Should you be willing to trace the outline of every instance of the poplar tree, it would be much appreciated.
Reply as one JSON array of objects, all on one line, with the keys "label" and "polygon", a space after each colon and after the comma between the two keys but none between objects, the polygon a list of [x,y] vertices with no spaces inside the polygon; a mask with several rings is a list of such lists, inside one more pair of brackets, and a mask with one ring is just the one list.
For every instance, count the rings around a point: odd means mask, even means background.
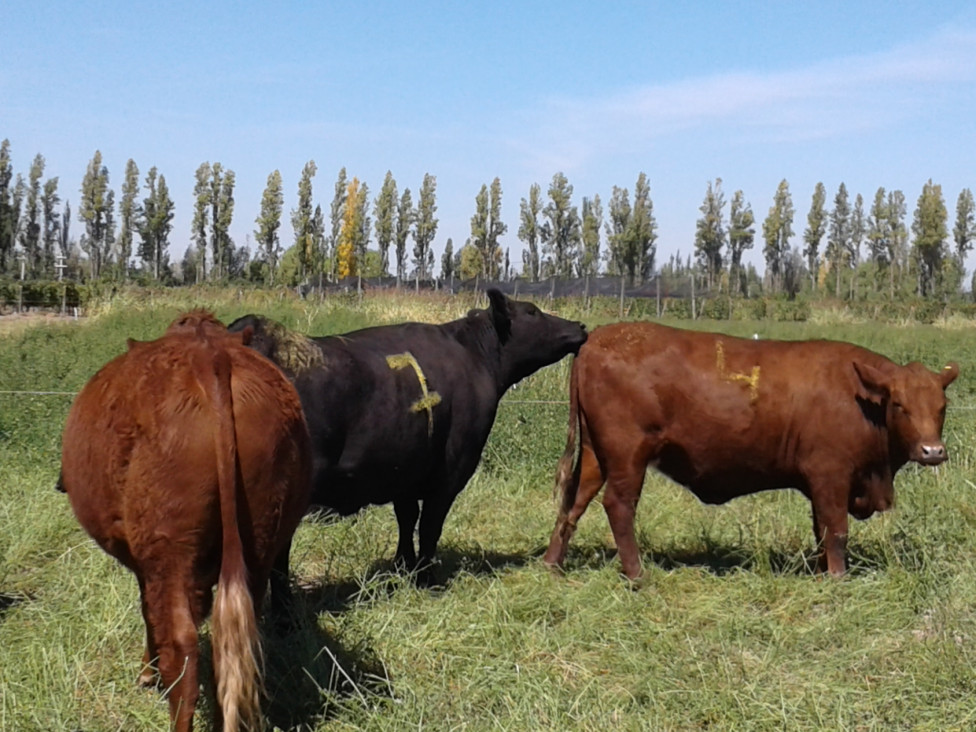
[{"label": "poplar tree", "polygon": [[709,182],[704,200],[699,209],[703,215],[698,219],[696,226],[695,246],[700,260],[706,271],[708,288],[711,288],[716,281],[718,274],[723,269],[722,250],[726,243],[726,235],[723,210],[725,203],[721,177]]},{"label": "poplar tree", "polygon": [[823,237],[826,231],[827,219],[825,210],[826,194],[825,188],[822,182],[818,182],[813,193],[810,211],[807,216],[807,226],[803,234],[804,248],[803,253],[806,258],[810,274],[812,290],[816,292],[818,288],[819,258],[819,248]]},{"label": "poplar tree", "polygon": [[11,232],[10,237],[10,265],[13,266],[14,246],[16,239],[21,227],[22,211],[23,204],[26,197],[27,185],[24,180],[22,175],[18,172],[11,196],[10,213]]},{"label": "poplar tree", "polygon": [[358,178],[354,177],[347,185],[346,199],[343,209],[343,218],[336,252],[338,278],[343,278],[361,274],[361,269],[365,263],[366,244],[363,240],[364,236],[368,236],[369,222],[365,215],[368,199],[368,189],[365,185],[361,186]]},{"label": "poplar tree", "polygon": [[96,280],[101,274],[103,265],[107,263],[109,250],[114,238],[114,218],[112,214],[114,206],[114,194],[109,188],[109,176],[107,168],[103,165],[101,152],[97,150],[89,163],[82,184],[78,216],[85,226],[85,231],[81,239],[81,247],[89,256],[91,277]]},{"label": "poplar tree", "polygon": [[475,198],[475,212],[470,221],[470,237],[468,241],[478,252],[480,256],[480,264],[477,274],[486,279],[490,279],[492,253],[488,249],[488,186],[484,183]]},{"label": "poplar tree", "polygon": [[436,177],[426,172],[420,189],[413,231],[414,245],[414,263],[416,267],[418,290],[420,280],[427,279],[431,258],[431,245],[436,234],[438,223],[435,213],[437,209],[436,202]]},{"label": "poplar tree", "polygon": [[875,291],[879,292],[882,286],[881,282],[886,272],[891,278],[893,270],[891,264],[889,243],[891,235],[887,196],[884,187],[879,187],[876,192],[867,217],[866,230],[866,239],[871,259],[875,265]]},{"label": "poplar tree", "polygon": [[211,166],[211,188],[210,199],[211,221],[211,250],[212,256],[211,279],[224,279],[227,275],[233,248],[229,232],[233,214],[234,202],[233,191],[235,183],[235,172],[229,169],[225,171],[221,163],[217,162]]},{"label": "poplar tree", "polygon": [[344,208],[347,195],[347,176],[345,166],[339,170],[334,187],[334,195],[330,207],[330,234],[327,241],[328,250],[327,257],[329,263],[329,276],[331,281],[337,281],[338,253],[339,240],[345,212]]},{"label": "poplar tree", "polygon": [[489,278],[498,279],[501,275],[500,268],[502,256],[499,240],[507,231],[508,227],[501,219],[501,205],[502,191],[499,177],[494,177],[489,190],[489,199],[487,229],[487,241],[486,248],[490,255],[490,261],[494,267],[486,273]]},{"label": "poplar tree", "polygon": [[908,230],[905,224],[905,218],[907,214],[907,202],[901,189],[889,192],[887,208],[890,229],[889,246],[889,257],[892,264],[890,282],[890,298],[894,299],[897,288],[901,283],[907,268],[908,251],[907,253]]},{"label": "poplar tree", "polygon": [[966,256],[973,247],[973,241],[976,236],[976,205],[971,189],[965,188],[958,195],[956,210],[956,220],[953,229],[953,237],[955,245],[955,255],[962,271],[964,270]]},{"label": "poplar tree", "polygon": [[730,211],[728,235],[729,245],[730,273],[730,291],[737,290],[744,294],[746,290],[746,281],[741,274],[741,258],[744,251],[753,247],[755,232],[755,218],[750,205],[745,202],[742,189],[734,192],[730,207]]},{"label": "poplar tree", "polygon": [[197,247],[195,281],[199,282],[205,280],[207,276],[207,264],[208,233],[210,214],[210,209],[213,193],[211,184],[212,170],[209,162],[204,162],[197,169],[195,175],[194,200],[194,213],[191,237]]},{"label": "poplar tree", "polygon": [[355,234],[354,243],[357,265],[357,273],[361,279],[365,274],[367,255],[371,229],[371,219],[369,215],[369,187],[364,181],[360,186],[355,202],[357,228]]},{"label": "poplar tree", "polygon": [[912,227],[914,252],[918,268],[918,286],[919,294],[924,297],[933,294],[941,279],[941,274],[947,236],[947,212],[940,185],[934,184],[930,178],[924,185],[916,206]]},{"label": "poplar tree", "polygon": [[848,244],[848,252],[852,273],[850,294],[853,301],[857,296],[857,272],[860,262],[860,248],[866,234],[866,227],[863,203],[863,198],[860,193],[856,195],[850,221],[850,236]]},{"label": "poplar tree", "polygon": [[527,245],[523,253],[523,274],[533,282],[538,282],[540,277],[540,258],[539,254],[541,234],[538,217],[542,210],[541,195],[541,188],[537,183],[530,186],[528,199],[522,198],[520,204],[520,225],[518,231],[518,238]]},{"label": "poplar tree", "polygon": [[630,245],[636,252],[636,274],[640,276],[641,281],[646,281],[653,275],[656,257],[657,224],[653,214],[653,204],[650,197],[649,183],[646,174],[641,171],[635,184],[633,204],[629,224],[628,238]]},{"label": "poplar tree", "polygon": [[794,210],[787,180],[783,179],[777,187],[773,203],[763,223],[764,251],[768,275],[773,291],[781,289],[790,248],[789,241],[793,234]]},{"label": "poplar tree", "polygon": [[606,225],[606,230],[608,245],[608,269],[611,274],[628,277],[629,283],[633,285],[637,268],[638,260],[636,252],[631,250],[629,238],[630,222],[632,211],[629,198],[629,193],[627,189],[613,186]]},{"label": "poplar tree", "polygon": [[573,187],[561,171],[553,175],[548,191],[549,200],[542,212],[546,222],[546,233],[544,251],[547,255],[546,262],[549,273],[557,277],[568,278],[573,276],[573,266],[578,257],[578,253],[581,243],[581,223],[577,209],[571,202]]},{"label": "poplar tree", "polygon": [[118,248],[120,269],[123,279],[128,279],[128,267],[133,251],[133,245],[134,235],[138,227],[137,217],[138,207],[137,199],[139,191],[139,170],[134,160],[130,158],[126,165],[119,206],[119,225]]},{"label": "poplar tree", "polygon": [[298,185],[298,202],[296,208],[291,211],[291,221],[299,268],[299,281],[306,284],[316,264],[317,254],[315,250],[314,231],[314,219],[312,179],[318,170],[314,160],[309,160],[303,168]]},{"label": "poplar tree", "polygon": [[603,225],[603,212],[600,198],[597,193],[592,199],[584,197],[582,201],[582,250],[577,272],[578,276],[585,277],[596,277],[599,270],[601,229]]},{"label": "poplar tree", "polygon": [[835,274],[835,296],[840,298],[841,272],[849,245],[850,235],[850,207],[847,190],[845,184],[841,182],[834,200],[834,206],[829,218],[829,223],[827,255]]},{"label": "poplar tree", "polygon": [[163,269],[167,262],[168,237],[171,231],[174,212],[174,205],[170,197],[164,176],[159,173],[154,165],[148,172],[145,182],[145,188],[147,195],[144,199],[139,213],[140,255],[144,265],[151,273],[154,280],[159,280]]},{"label": "poplar tree", "polygon": [[[66,201],[58,232],[58,244],[61,253],[66,259],[70,252],[69,233],[71,214],[70,202]],[[62,279],[63,270],[58,270],[58,280]]]},{"label": "poplar tree", "polygon": [[412,203],[412,196],[409,188],[405,188],[398,201],[394,243],[395,243],[397,288],[399,289],[406,276],[407,254],[407,241],[413,225],[415,214]]},{"label": "poplar tree", "polygon": [[41,181],[45,165],[45,159],[41,154],[37,154],[32,162],[29,174],[24,211],[24,220],[21,227],[19,242],[26,259],[26,271],[32,277],[36,276],[40,268],[41,251],[40,251],[42,215],[41,206]]},{"label": "poplar tree", "polygon": [[16,233],[16,218],[14,214],[12,199],[13,195],[13,173],[9,139],[4,139],[0,144],[0,274],[7,271],[8,261],[12,257]]},{"label": "poplar tree", "polygon": [[449,237],[446,242],[444,252],[441,259],[441,278],[446,281],[452,280],[454,273],[454,260],[453,243],[452,238]]},{"label": "poplar tree", "polygon": [[255,221],[257,228],[254,233],[259,251],[267,263],[269,271],[269,285],[273,286],[281,255],[281,250],[278,231],[280,226],[283,209],[283,197],[282,180],[279,170],[275,169],[268,177],[266,186],[262,198],[260,212]]},{"label": "poplar tree", "polygon": [[41,206],[43,216],[42,233],[42,258],[41,271],[46,278],[54,272],[55,252],[58,244],[60,225],[60,215],[57,209],[61,199],[57,192],[59,180],[58,176],[45,181],[42,193]]},{"label": "poplar tree", "polygon": [[379,195],[374,203],[375,229],[376,238],[381,260],[381,267],[384,277],[389,273],[389,249],[395,239],[396,231],[397,200],[398,196],[396,183],[390,170],[387,170]]}]

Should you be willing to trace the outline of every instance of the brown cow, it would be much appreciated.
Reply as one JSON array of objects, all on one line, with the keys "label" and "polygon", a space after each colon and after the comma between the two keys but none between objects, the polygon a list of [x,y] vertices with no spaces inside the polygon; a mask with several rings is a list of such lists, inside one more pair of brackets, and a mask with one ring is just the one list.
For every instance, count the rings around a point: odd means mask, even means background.
[{"label": "brown cow", "polygon": [[[637,579],[641,570],[633,523],[647,465],[692,490],[701,501],[718,505],[738,496],[776,488],[796,487],[811,500],[815,538],[821,547],[818,567],[838,576],[846,571],[847,512],[862,520],[893,505],[893,475],[909,460],[935,466],[948,458],[941,436],[946,407],[945,388],[959,375],[955,362],[935,374],[916,362],[901,367],[881,355],[851,344],[827,341],[761,341],[677,329],[650,323],[620,323],[596,329],[582,348],[572,367],[569,434],[566,449],[558,465],[556,488],[563,499],[544,562],[561,565],[578,520],[605,482],[604,504],[626,576]],[[574,469],[570,469],[578,428],[581,448]]]},{"label": "brown cow", "polygon": [[170,713],[176,730],[190,730],[198,693],[198,628],[213,607],[212,637],[218,706],[225,730],[260,725],[261,653],[256,617],[272,568],[286,571],[291,538],[309,501],[311,463],[309,439],[297,393],[274,364],[243,344],[247,334],[231,334],[207,312],[195,311],[176,320],[161,339],[144,343],[129,341],[129,350],[103,367],[85,386],[71,408],[64,431],[61,482],[79,521],[100,546],[137,575],[147,633],[147,647],[140,682],[152,682],[151,662],[157,658],[160,681],[169,692]]}]

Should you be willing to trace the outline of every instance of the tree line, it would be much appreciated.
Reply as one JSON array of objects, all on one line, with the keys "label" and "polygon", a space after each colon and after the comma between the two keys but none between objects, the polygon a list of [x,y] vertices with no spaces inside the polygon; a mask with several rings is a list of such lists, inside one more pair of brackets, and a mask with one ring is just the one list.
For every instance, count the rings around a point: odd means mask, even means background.
[{"label": "tree line", "polygon": [[[708,182],[692,245],[693,256],[672,255],[661,267],[657,261],[657,227],[647,174],[640,172],[632,190],[614,186],[605,209],[599,193],[574,204],[574,186],[558,171],[544,192],[534,183],[520,200],[517,237],[523,246],[520,267],[499,242],[509,229],[501,217],[502,187],[497,176],[476,193],[469,234],[460,248],[448,237],[440,263],[440,278],[499,280],[618,276],[631,287],[648,281],[656,274],[696,276],[709,291],[739,295],[811,292],[851,298],[878,295],[893,299],[903,295],[946,296],[960,292],[965,274],[964,262],[976,235],[976,207],[968,187],[959,192],[950,243],[948,213],[941,187],[929,180],[923,186],[909,225],[905,193],[878,187],[869,206],[858,192],[853,200],[842,182],[828,208],[825,185],[817,182],[799,243],[794,245],[796,213],[786,179],[779,183],[766,217],[760,224],[740,189],[727,202],[720,177]],[[269,174],[253,232],[254,248],[234,241],[229,232],[234,214],[235,172],[218,162],[204,162],[196,169],[190,243],[179,262],[171,260],[170,239],[175,206],[164,175],[153,167],[143,176],[132,158],[126,164],[117,202],[100,152],[96,150],[83,175],[75,215],[83,230],[76,240],[70,233],[72,211],[69,200],[61,201],[58,177],[44,179],[45,158],[36,154],[27,173],[14,176],[8,139],[0,143],[0,274],[24,278],[129,279],[191,283],[245,279],[272,285],[323,284],[351,276],[376,277],[393,272],[398,281],[434,279],[436,264],[432,246],[438,227],[435,175],[424,174],[415,205],[410,187],[400,188],[389,170],[374,200],[366,182],[339,170],[327,210],[315,199],[313,184],[318,168],[310,159],[300,174],[296,207],[289,212],[294,239],[286,249],[279,238],[285,199],[280,171]],[[742,264],[743,254],[754,246],[760,226],[766,272]]]}]

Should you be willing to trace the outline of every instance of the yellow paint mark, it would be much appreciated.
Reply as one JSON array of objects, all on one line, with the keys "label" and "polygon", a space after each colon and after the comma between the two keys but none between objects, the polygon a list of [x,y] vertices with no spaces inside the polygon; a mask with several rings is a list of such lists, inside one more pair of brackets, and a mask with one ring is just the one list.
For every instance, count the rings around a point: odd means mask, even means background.
[{"label": "yellow paint mark", "polygon": [[749,388],[750,402],[755,403],[758,399],[758,392],[760,372],[760,366],[753,366],[750,374],[735,372],[727,372],[725,361],[724,348],[721,341],[716,341],[716,365],[720,376],[727,381],[731,383],[741,383],[746,384]]},{"label": "yellow paint mark", "polygon": [[391,369],[402,369],[411,366],[416,374],[421,387],[422,397],[410,406],[410,411],[416,413],[426,410],[428,417],[428,434],[432,437],[433,429],[433,407],[442,402],[439,393],[428,391],[428,386],[426,378],[419,364],[413,355],[409,351],[402,354],[388,355],[386,358],[388,365]]}]

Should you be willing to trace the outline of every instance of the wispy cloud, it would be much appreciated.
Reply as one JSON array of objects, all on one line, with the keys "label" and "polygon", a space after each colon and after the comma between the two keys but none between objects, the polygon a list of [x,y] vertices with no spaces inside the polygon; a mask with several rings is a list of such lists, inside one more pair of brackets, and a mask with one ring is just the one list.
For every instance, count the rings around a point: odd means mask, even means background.
[{"label": "wispy cloud", "polygon": [[898,46],[884,52],[833,59],[803,68],[770,72],[736,71],[664,84],[651,84],[596,98],[549,98],[529,115],[536,123],[528,126],[529,137],[523,135],[517,145],[532,153],[541,167],[571,171],[595,156],[619,153],[652,144],[675,134],[721,124],[726,135],[749,140],[762,139],[779,142],[848,135],[899,123],[904,119],[936,113],[947,98],[945,90],[976,80],[976,29],[945,29],[921,41]]}]

